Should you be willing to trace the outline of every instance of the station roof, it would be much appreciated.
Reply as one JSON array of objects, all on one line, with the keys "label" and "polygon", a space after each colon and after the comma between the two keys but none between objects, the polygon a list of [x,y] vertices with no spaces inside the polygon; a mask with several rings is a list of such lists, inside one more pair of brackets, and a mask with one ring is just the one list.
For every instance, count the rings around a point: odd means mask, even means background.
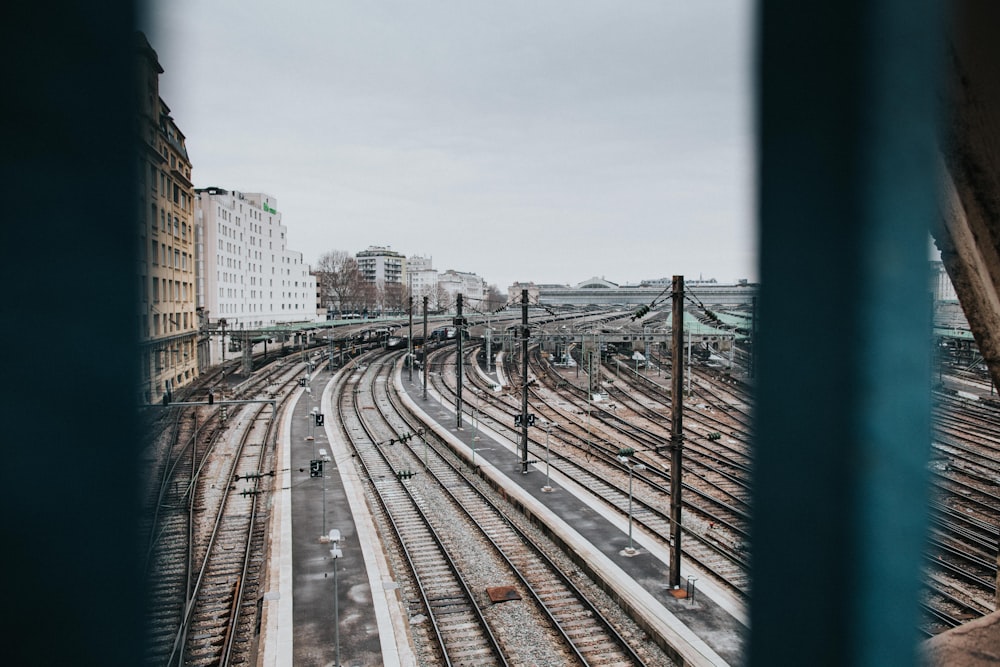
[{"label": "station roof", "polygon": [[935,337],[955,338],[956,339],[973,341],[974,338],[970,330],[958,328],[950,328],[934,327],[933,332]]}]

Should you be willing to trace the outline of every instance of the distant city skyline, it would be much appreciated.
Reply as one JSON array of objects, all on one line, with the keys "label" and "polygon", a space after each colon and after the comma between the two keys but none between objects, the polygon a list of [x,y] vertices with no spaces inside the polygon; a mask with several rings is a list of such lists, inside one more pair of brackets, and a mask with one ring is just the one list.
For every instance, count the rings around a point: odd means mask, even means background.
[{"label": "distant city skyline", "polygon": [[731,282],[756,278],[750,83],[750,3],[743,0],[668,5],[640,0],[623,5],[559,0],[543,3],[301,3],[289,6],[257,2],[179,0],[151,5],[146,31],[163,67],[161,93],[186,138],[195,186],[270,193],[280,201],[292,248],[302,249],[309,264],[330,249],[356,253],[374,244],[408,255],[434,256],[435,267],[475,273],[502,290],[517,281],[572,285],[596,275],[622,285],[679,273]]}]

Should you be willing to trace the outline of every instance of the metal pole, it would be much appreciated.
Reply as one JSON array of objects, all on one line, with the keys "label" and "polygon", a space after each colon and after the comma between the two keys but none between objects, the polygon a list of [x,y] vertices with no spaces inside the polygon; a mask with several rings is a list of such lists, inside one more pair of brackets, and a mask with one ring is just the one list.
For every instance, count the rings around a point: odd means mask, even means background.
[{"label": "metal pole", "polygon": [[463,357],[463,320],[462,316],[463,296],[460,292],[457,296],[456,307],[456,317],[454,321],[456,330],[457,348],[457,378],[456,401],[456,427],[461,429],[463,424],[463,404],[462,399],[464,358]]},{"label": "metal pole", "polygon": [[477,441],[479,438],[478,434],[479,412],[479,397],[478,392],[475,393],[476,399],[476,404],[474,409],[473,418],[473,425],[474,429],[473,436],[473,442]]},{"label": "metal pole", "polygon": [[628,552],[631,553],[634,551],[633,545],[632,518],[632,512],[633,470],[631,466],[629,466],[629,491],[628,514]]},{"label": "metal pole", "polygon": [[550,460],[549,437],[552,424],[548,423],[546,426],[546,484],[541,490],[544,492],[551,492],[552,488],[550,484]]},{"label": "metal pole", "polygon": [[580,357],[580,363],[576,367],[576,377],[579,378],[580,367],[583,363],[584,359],[584,349],[585,345],[584,340],[584,335],[581,331],[581,343],[580,348],[581,352]]},{"label": "metal pole", "polygon": [[487,317],[486,341],[487,345],[486,355],[487,359],[487,374],[492,373],[492,333],[490,317]]},{"label": "metal pole", "polygon": [[692,338],[692,333],[689,329],[688,334],[687,365],[687,377],[686,375],[687,391],[690,395],[691,385],[691,360]]},{"label": "metal pole", "polygon": [[411,293],[408,299],[409,328],[408,329],[408,379],[412,384],[413,376],[413,366],[414,362],[413,355],[412,339],[413,327],[413,298]]},{"label": "metal pole", "polygon": [[672,414],[670,448],[671,453],[670,486],[671,542],[672,550],[669,567],[669,586],[677,589],[680,585],[681,541],[681,514],[683,419],[683,314],[684,280],[683,276],[674,276],[672,288],[672,375],[671,382]]},{"label": "metal pole", "polygon": [[[339,630],[339,595],[338,572],[337,562],[339,558],[336,554],[334,557],[334,571],[335,593],[334,599],[335,603],[335,666],[340,667],[340,653]],[[335,549],[340,548],[335,546]]]},{"label": "metal pole", "polygon": [[587,449],[589,453],[591,446],[591,435],[590,426],[592,406],[591,404],[592,400],[592,388],[589,383],[590,383],[592,360],[592,351],[591,354],[588,358],[588,389],[587,398],[588,402],[587,415]]},{"label": "metal pole", "polygon": [[[427,398],[428,355],[427,346],[428,340],[427,336],[428,320],[428,296],[423,296],[423,337],[422,348],[423,354],[422,367],[423,373],[423,399]],[[426,464],[426,455],[425,462]]]},{"label": "metal pole", "polygon": [[527,474],[528,470],[528,357],[528,289],[522,289],[522,325],[521,329],[522,373],[522,404],[521,408],[522,420],[522,474]]}]

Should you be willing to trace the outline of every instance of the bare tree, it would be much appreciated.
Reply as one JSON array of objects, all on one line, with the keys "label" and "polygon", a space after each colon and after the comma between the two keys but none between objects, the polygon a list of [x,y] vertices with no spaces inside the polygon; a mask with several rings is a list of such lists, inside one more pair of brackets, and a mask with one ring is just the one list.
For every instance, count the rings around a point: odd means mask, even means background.
[{"label": "bare tree", "polygon": [[502,307],[506,304],[506,296],[500,292],[496,285],[489,285],[486,295],[485,302],[485,309],[492,312]]},{"label": "bare tree", "polygon": [[331,313],[335,308],[339,316],[347,306],[356,309],[358,304],[364,300],[360,298],[359,292],[363,281],[357,262],[348,252],[340,250],[334,250],[324,253],[319,259],[316,266],[317,279],[320,285],[322,302]]},{"label": "bare tree", "polygon": [[438,283],[433,300],[435,309],[439,312],[445,312],[450,308],[453,301],[451,294],[445,286]]},{"label": "bare tree", "polygon": [[404,311],[406,307],[406,303],[407,291],[406,286],[400,283],[385,283],[383,290],[384,307],[388,312],[397,313]]}]

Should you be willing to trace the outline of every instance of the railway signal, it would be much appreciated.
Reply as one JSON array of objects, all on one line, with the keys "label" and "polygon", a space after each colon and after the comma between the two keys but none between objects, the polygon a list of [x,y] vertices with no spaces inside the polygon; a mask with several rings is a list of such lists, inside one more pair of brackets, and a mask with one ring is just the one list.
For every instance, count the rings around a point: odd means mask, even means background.
[{"label": "railway signal", "polygon": [[525,421],[525,415],[519,414],[515,416],[515,427],[521,427],[525,425],[530,426],[535,426],[535,421],[536,415],[532,414],[528,414]]},{"label": "railway signal", "polygon": [[318,426],[323,426],[325,421],[325,418],[323,413],[316,413],[315,416],[315,425]]},{"label": "railway signal", "polygon": [[310,478],[323,477],[324,461],[320,459],[315,459],[310,461]]}]

